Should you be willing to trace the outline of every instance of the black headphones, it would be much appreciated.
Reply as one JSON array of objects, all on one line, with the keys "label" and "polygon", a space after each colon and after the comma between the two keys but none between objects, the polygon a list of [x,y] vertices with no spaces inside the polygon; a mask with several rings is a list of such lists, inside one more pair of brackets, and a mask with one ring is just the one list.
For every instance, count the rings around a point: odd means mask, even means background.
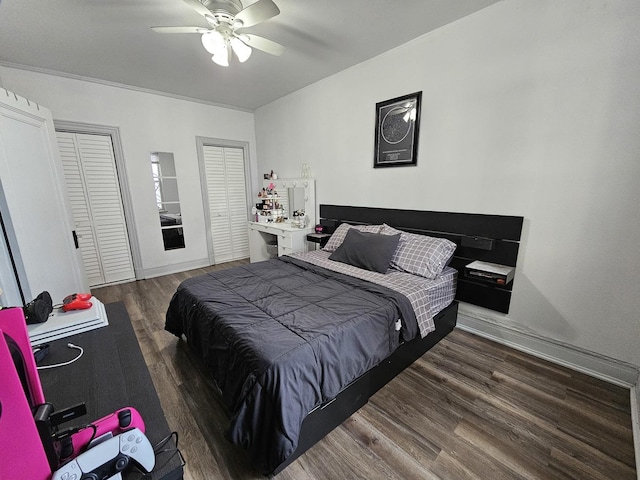
[{"label": "black headphones", "polygon": [[43,291],[33,300],[26,305],[23,309],[27,325],[28,324],[33,324],[45,322],[53,310],[52,299],[48,291]]}]

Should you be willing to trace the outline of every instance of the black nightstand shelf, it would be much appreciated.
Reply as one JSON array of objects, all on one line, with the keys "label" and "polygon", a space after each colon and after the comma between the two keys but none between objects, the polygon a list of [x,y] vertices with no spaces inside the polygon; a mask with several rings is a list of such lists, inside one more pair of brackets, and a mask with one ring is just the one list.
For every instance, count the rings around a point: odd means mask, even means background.
[{"label": "black nightstand shelf", "polygon": [[331,236],[331,234],[321,233],[311,233],[306,236],[307,241],[310,242],[319,244],[321,248],[326,244],[328,240]]}]

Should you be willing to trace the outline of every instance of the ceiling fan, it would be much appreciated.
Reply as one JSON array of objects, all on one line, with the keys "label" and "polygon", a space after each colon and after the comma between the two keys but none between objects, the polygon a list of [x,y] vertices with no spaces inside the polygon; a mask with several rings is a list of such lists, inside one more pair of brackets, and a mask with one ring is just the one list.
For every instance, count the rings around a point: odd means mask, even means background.
[{"label": "ceiling fan", "polygon": [[279,14],[280,10],[272,0],[259,0],[244,9],[240,0],[182,0],[205,18],[210,28],[193,26],[176,27],[166,26],[151,27],[153,31],[160,33],[194,33],[201,34],[201,40],[204,47],[212,56],[212,61],[221,66],[228,66],[234,52],[240,62],[245,62],[250,56],[253,48],[278,56],[284,52],[285,47],[263,37],[239,31],[265,21]]}]

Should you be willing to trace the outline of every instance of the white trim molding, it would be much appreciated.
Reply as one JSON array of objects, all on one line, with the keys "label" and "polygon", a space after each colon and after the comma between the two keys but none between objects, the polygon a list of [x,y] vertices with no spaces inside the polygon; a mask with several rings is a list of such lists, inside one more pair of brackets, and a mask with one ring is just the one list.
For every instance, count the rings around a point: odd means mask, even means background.
[{"label": "white trim molding", "polygon": [[636,383],[631,389],[631,404],[632,428],[634,443],[637,478],[640,480],[640,375]]},{"label": "white trim molding", "polygon": [[637,366],[567,344],[537,335],[533,333],[520,331],[503,324],[494,323],[489,320],[472,316],[467,311],[458,314],[457,326],[464,330],[518,350],[623,387],[630,388],[637,383],[640,370]]},{"label": "white trim molding", "polygon": [[253,114],[254,110],[221,103],[203,100],[192,97],[155,90],[101,79],[43,68],[9,62],[0,60],[0,66],[10,68],[38,73],[87,82],[138,92],[161,96],[206,105],[245,112]]},{"label": "white trim molding", "polygon": [[196,269],[207,267],[211,265],[208,258],[204,258],[196,260],[163,266],[144,269],[144,279],[152,278]]}]

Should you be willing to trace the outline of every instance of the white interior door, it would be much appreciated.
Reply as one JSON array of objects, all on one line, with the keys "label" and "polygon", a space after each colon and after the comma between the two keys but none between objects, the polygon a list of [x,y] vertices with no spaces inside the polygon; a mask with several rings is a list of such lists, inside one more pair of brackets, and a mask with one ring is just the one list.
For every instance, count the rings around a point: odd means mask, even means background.
[{"label": "white interior door", "polygon": [[53,121],[49,109],[4,90],[0,98],[0,208],[7,244],[15,263],[15,268],[5,260],[0,265],[0,275],[5,286],[11,283],[14,294],[10,300],[13,305],[21,303],[15,294],[17,289],[21,291],[25,302],[29,302],[44,290],[48,290],[55,302],[59,302],[70,293],[86,290],[87,286],[72,236],[73,225],[64,189],[64,180],[55,138]]},{"label": "white interior door", "polygon": [[86,273],[90,286],[133,280],[135,276],[119,186],[111,137],[107,135],[79,134],[64,132],[56,132],[73,216]]},{"label": "white interior door", "polygon": [[249,257],[249,243],[247,221],[246,181],[243,149],[239,148],[203,145],[203,152],[210,233],[213,249],[213,259],[216,264]]}]

